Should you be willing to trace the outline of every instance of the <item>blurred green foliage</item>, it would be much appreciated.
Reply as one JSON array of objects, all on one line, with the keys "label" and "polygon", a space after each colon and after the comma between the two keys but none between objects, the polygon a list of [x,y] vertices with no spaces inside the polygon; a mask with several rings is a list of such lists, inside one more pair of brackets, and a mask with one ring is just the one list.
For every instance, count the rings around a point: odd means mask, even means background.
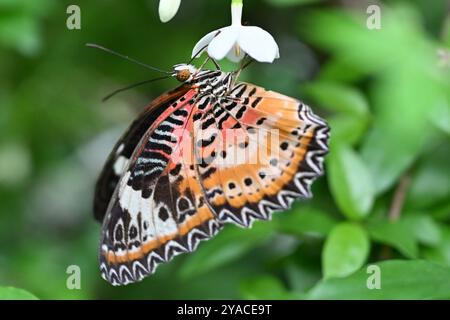
[{"label": "blurred green foliage", "polygon": [[[366,26],[366,1],[346,1],[346,6],[326,1],[284,0],[245,1],[244,20],[269,30],[280,44],[281,58],[272,65],[254,64],[242,73],[242,79],[304,100],[329,121],[332,128],[331,151],[326,160],[326,175],[313,186],[314,198],[310,201],[296,204],[287,212],[275,215],[272,221],[256,223],[251,230],[243,230],[229,225],[214,239],[201,245],[196,253],[178,257],[143,282],[115,289],[100,278],[96,257],[100,227],[93,219],[91,206],[94,182],[103,162],[114,141],[142,106],[162,92],[175,86],[175,82],[163,81],[125,93],[104,104],[100,102],[103,95],[119,87],[155,76],[146,70],[83,46],[88,42],[96,42],[162,68],[188,60],[193,44],[207,32],[229,23],[229,1],[183,1],[178,15],[168,25],[158,22],[156,1],[145,0],[129,2],[113,1],[0,0],[0,285],[27,289],[35,295],[8,287],[0,287],[0,298],[80,299],[85,298],[211,299],[217,298],[278,299],[355,299],[450,298],[450,57],[450,17],[446,0],[385,1],[381,9],[381,30],[369,30]],[[66,8],[71,3],[81,7],[82,30],[68,30]],[[81,290],[68,290],[66,268],[74,263],[82,268]],[[381,289],[368,290],[367,265],[378,265],[381,273]],[[236,68],[231,63],[223,62],[224,69]]]}]

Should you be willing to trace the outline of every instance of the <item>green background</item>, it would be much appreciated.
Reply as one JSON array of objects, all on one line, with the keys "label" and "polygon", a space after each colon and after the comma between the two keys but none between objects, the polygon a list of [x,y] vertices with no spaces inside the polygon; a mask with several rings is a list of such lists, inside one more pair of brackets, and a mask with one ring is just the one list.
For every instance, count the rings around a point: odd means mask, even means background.
[{"label": "green background", "polygon": [[[230,1],[182,1],[180,11],[168,24],[159,23],[156,1],[112,1],[0,0],[0,298],[30,298],[28,291],[40,299],[114,298],[165,299],[263,298],[274,299],[419,299],[450,299],[450,18],[447,0],[383,1],[380,31],[366,28],[366,1],[314,1],[288,0],[244,1],[244,21],[264,28],[274,35],[280,47],[281,58],[272,64],[253,64],[242,73],[242,79],[301,99],[313,106],[314,111],[329,121],[332,129],[331,150],[326,159],[326,174],[313,185],[314,200],[296,204],[287,212],[275,215],[272,221],[255,223],[253,229],[245,230],[229,225],[214,239],[200,245],[195,253],[179,256],[170,263],[159,267],[157,273],[140,283],[118,288],[113,287],[100,278],[97,259],[100,226],[92,217],[93,185],[108,152],[117,138],[143,106],[164,91],[178,85],[173,78],[135,89],[102,103],[101,98],[114,89],[157,76],[155,73],[85,46],[86,42],[95,42],[161,68],[170,69],[172,65],[189,60],[193,45],[207,32],[230,24]],[[81,7],[81,30],[68,30],[66,8],[71,3]],[[66,269],[70,264],[81,267],[81,290],[68,290]],[[368,265],[377,265],[381,274],[381,289],[367,289]],[[237,67],[224,60],[223,67],[229,71]]]}]

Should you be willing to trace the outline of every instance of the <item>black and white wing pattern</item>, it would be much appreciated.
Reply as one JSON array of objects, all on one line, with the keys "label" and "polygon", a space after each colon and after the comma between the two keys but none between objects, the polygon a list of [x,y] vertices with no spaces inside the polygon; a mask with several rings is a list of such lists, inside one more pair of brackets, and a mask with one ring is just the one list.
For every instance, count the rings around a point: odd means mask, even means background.
[{"label": "black and white wing pattern", "polygon": [[103,221],[108,205],[119,180],[123,173],[132,154],[141,138],[159,116],[171,105],[186,93],[189,89],[187,86],[183,85],[158,97],[147,106],[145,108],[141,114],[137,117],[118,141],[110,153],[95,186],[94,203],[94,218],[100,222]]}]

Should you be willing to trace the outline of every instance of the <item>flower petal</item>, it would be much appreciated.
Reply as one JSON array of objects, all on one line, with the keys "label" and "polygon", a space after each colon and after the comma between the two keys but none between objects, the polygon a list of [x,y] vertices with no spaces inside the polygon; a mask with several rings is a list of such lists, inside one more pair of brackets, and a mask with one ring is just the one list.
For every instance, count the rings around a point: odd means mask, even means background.
[{"label": "flower petal", "polygon": [[272,36],[266,31],[258,27],[250,26],[241,27],[239,36],[238,43],[242,49],[250,56],[256,60],[260,62],[267,62],[272,63],[274,59],[279,58],[279,49],[277,44]]},{"label": "flower petal", "polygon": [[160,0],[159,5],[159,13],[160,19],[163,23],[167,22],[173,18],[177,12],[179,8],[181,0]]},{"label": "flower petal", "polygon": [[235,44],[232,48],[228,53],[226,56],[228,60],[229,60],[236,63],[240,61],[244,58],[245,54],[245,53],[241,48],[237,49]]},{"label": "flower petal", "polygon": [[198,41],[197,43],[194,47],[192,53],[192,59],[195,55],[195,57],[199,57],[207,48],[207,47],[212,40],[220,33],[221,29],[217,30],[215,30],[207,34]]},{"label": "flower petal", "polygon": [[233,47],[237,41],[239,35],[239,31],[240,27],[231,26],[222,28],[220,33],[211,41],[208,47],[208,55],[217,60],[223,59],[230,51]]}]

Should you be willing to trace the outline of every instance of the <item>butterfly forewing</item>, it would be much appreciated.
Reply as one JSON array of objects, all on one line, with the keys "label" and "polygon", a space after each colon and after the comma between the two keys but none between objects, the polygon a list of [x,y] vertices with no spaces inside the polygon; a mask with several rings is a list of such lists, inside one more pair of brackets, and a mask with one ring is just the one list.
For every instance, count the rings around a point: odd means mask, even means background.
[{"label": "butterfly forewing", "polygon": [[248,228],[254,219],[269,219],[272,212],[289,208],[294,199],[311,197],[310,186],[314,179],[323,174],[323,156],[327,153],[328,127],[324,121],[312,114],[309,107],[297,100],[249,84],[241,83],[235,87],[227,97],[212,107],[212,112],[202,118],[202,133],[209,131],[219,133],[214,145],[203,149],[203,163],[200,176],[207,199],[222,222],[231,222]]}]

